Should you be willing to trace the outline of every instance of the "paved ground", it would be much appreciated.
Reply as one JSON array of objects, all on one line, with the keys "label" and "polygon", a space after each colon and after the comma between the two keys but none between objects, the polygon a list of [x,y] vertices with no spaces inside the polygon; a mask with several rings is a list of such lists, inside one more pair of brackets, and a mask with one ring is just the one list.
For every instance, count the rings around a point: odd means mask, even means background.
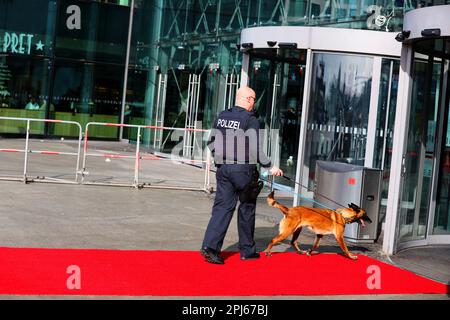
[{"label": "paved ground", "polygon": [[415,273],[420,274],[428,278],[436,280],[450,285],[450,246],[430,246],[426,247],[410,248],[402,251],[391,257],[391,262],[399,267],[407,269]]},{"label": "paved ground", "polygon": [[[7,247],[84,248],[162,250],[198,250],[201,244],[205,229],[209,219],[213,196],[199,191],[189,191],[150,189],[137,190],[132,188],[79,185],[39,184],[25,184],[20,182],[0,181],[0,246]],[[417,256],[405,252],[390,260],[380,252],[380,243],[369,245],[353,245],[349,243],[349,249],[355,253],[362,253],[388,263],[392,263],[442,282],[450,282],[449,272],[448,248],[423,249],[419,267],[417,263]],[[282,217],[278,210],[267,206],[263,198],[258,205],[255,236],[258,250],[262,250],[277,233],[278,228],[277,224]],[[187,165],[176,165],[168,166],[169,162],[154,162],[148,174],[156,173],[169,176],[175,174],[187,183],[192,178],[201,184],[204,177],[204,171]],[[447,299],[447,295],[384,295],[382,296],[282,297],[284,299]],[[66,162],[49,163],[45,158],[36,159],[34,170],[38,170],[45,165],[48,175],[57,170],[61,175],[69,167]],[[224,250],[237,251],[237,242],[238,238],[235,218],[232,222],[224,244]],[[11,159],[12,154],[0,155],[0,172],[9,171],[14,164],[20,167],[19,160]],[[320,247],[320,252],[341,252],[333,237],[326,236]],[[299,238],[303,248],[309,248],[315,238],[309,231],[304,231]],[[106,170],[99,169],[99,175],[115,175],[116,171],[109,169],[110,162],[105,162]],[[287,241],[275,247],[274,251],[292,251]],[[51,142],[69,150],[73,143],[61,141]],[[28,299],[33,297],[4,296],[3,299]],[[112,163],[117,162],[117,170],[120,170],[121,159],[113,159]],[[280,199],[280,202],[291,205],[292,199]],[[168,297],[144,297],[150,299],[165,299]],[[276,299],[281,297],[263,297],[261,299]],[[0,148],[7,148],[1,144],[6,140],[0,140]],[[85,299],[95,299],[95,297],[77,297]],[[38,297],[44,299],[51,299],[57,297]],[[211,297],[199,297],[199,299],[211,299]],[[99,143],[103,149],[105,144]]]}]

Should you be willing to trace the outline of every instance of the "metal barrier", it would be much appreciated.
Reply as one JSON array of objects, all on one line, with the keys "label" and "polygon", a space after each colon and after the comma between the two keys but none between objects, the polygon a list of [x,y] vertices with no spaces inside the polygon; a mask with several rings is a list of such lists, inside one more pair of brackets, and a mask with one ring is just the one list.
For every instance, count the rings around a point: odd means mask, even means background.
[{"label": "metal barrier", "polygon": [[[209,193],[213,192],[210,183],[211,159],[211,154],[209,150],[207,151],[206,160],[195,160],[179,157],[175,159],[171,158],[164,158],[153,154],[147,155],[142,155],[141,150],[141,143],[142,131],[146,129],[155,130],[191,131],[194,132],[209,132],[208,130],[176,128],[168,127],[137,125],[109,123],[93,122],[89,122],[86,126],[85,130],[84,141],[81,184],[94,185],[124,186],[138,188],[156,188],[165,189],[186,190],[203,191]],[[205,172],[203,186],[199,187],[191,186],[169,185],[154,184],[147,182],[141,182],[139,177],[141,166],[141,161],[170,161],[179,163],[194,164],[203,164]],[[134,155],[106,153],[88,153],[89,129],[92,126],[107,126],[129,128],[137,128],[136,147]],[[128,159],[134,161],[134,173],[133,182],[129,184],[125,183],[89,181],[86,181],[85,177],[90,174],[86,167],[87,157],[101,157],[109,159]]]},{"label": "metal barrier", "polygon": [[[0,117],[0,120],[15,121],[26,121],[25,142],[25,149],[0,149],[0,152],[9,153],[24,153],[24,159],[23,174],[20,178],[16,177],[0,177],[0,180],[4,180],[23,181],[24,183],[35,182],[46,182],[61,183],[78,184],[80,171],[79,169],[80,163],[82,132],[82,127],[78,122],[49,119],[21,118],[7,117]],[[77,126],[79,130],[78,147],[76,153],[72,152],[64,152],[45,150],[30,150],[29,146],[30,138],[30,122],[58,123],[56,124],[68,124]],[[75,179],[72,181],[43,176],[31,177],[28,176],[28,154],[35,154],[60,156],[75,156],[77,157],[75,172]]]}]

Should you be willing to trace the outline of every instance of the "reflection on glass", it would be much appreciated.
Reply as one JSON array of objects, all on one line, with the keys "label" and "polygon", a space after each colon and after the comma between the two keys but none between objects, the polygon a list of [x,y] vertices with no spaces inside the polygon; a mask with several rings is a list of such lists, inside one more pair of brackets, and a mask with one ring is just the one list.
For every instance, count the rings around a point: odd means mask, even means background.
[{"label": "reflection on glass", "polygon": [[[57,27],[56,32],[56,56],[74,59],[85,59],[89,61],[105,61],[124,64],[124,58],[126,54],[126,45],[128,36],[129,16],[130,8],[125,6],[109,5],[102,3],[89,1],[89,2],[77,0],[60,0],[60,7]],[[74,17],[72,21],[67,13],[67,8],[76,5],[79,9],[79,18]]]},{"label": "reflection on glass", "polygon": [[[164,126],[169,127],[184,128],[186,123],[186,116],[188,113],[188,99],[190,95],[194,91],[191,87],[192,83],[192,70],[186,70],[170,69],[167,74],[167,82],[166,103],[163,111]],[[172,135],[175,131],[164,130],[162,136],[161,151],[170,152],[175,145],[179,143],[179,139],[175,140]]]},{"label": "reflection on glass", "polygon": [[[55,112],[50,114],[51,118],[64,120],[77,121],[83,126],[90,122],[95,122],[118,123],[120,119],[121,101],[123,74],[123,68],[119,66],[85,63],[74,63],[64,60],[57,60],[55,68],[55,77],[52,100],[55,106]],[[116,139],[118,134],[118,127],[103,127],[97,126],[89,131],[89,136],[92,137]],[[60,132],[56,130],[61,127],[53,126],[50,130],[50,134],[61,136],[72,136],[77,134],[72,131]]]},{"label": "reflection on glass", "polygon": [[393,133],[395,118],[398,85],[399,67],[400,63],[398,60],[382,59],[382,65],[380,83],[380,88],[378,108],[378,114],[376,132],[373,167],[379,169],[383,170],[381,203],[379,219],[380,221],[379,227],[385,218],[387,202],[392,154],[393,140]]},{"label": "reflection on glass", "polygon": [[[128,73],[127,94],[124,113],[124,124],[145,125],[145,105],[152,105],[148,100],[146,104],[146,98],[148,95],[146,87],[150,85],[148,82],[149,72],[145,70],[130,68]],[[126,139],[136,140],[137,134],[137,130],[132,128],[124,128],[123,134],[123,138]],[[144,130],[143,134],[147,134]]]},{"label": "reflection on glass", "polygon": [[[279,79],[280,89],[277,93],[277,100],[274,102],[276,107],[275,112],[276,116],[273,123],[273,128],[279,130],[278,144],[272,149],[276,152],[272,160],[279,164],[279,166],[287,177],[294,178],[296,174],[298,151],[303,95],[305,65],[299,63],[301,62],[300,58],[297,64],[284,63],[280,63],[279,74]],[[295,187],[294,183],[282,178],[275,177],[275,182],[290,186],[291,188]]]},{"label": "reflection on glass", "polygon": [[450,127],[449,123],[450,115],[450,103],[449,101],[450,95],[447,91],[447,107],[445,127],[443,139],[443,145],[441,157],[440,171],[438,186],[438,197],[436,203],[436,210],[434,219],[433,234],[438,235],[450,235],[450,161]]},{"label": "reflection on glass", "polygon": [[[93,0],[95,1],[103,3],[114,4],[124,6],[129,6],[131,2],[131,0]],[[137,3],[140,0],[136,0]]]},{"label": "reflection on glass", "polygon": [[405,160],[405,175],[403,185],[400,215],[399,242],[404,241],[424,238],[426,233],[433,168],[435,156],[435,138],[439,101],[438,97],[440,89],[441,64],[433,61],[433,59],[416,52],[413,67],[413,83],[407,145]]},{"label": "reflection on glass", "polygon": [[305,161],[303,170],[304,184],[308,183],[308,187],[312,190],[315,177],[315,166],[317,160],[337,161],[363,165],[365,154],[370,98],[373,58],[319,53],[314,55],[311,89],[311,97],[305,151]]},{"label": "reflection on glass", "polygon": [[[440,150],[441,150],[439,171],[437,185],[437,191],[436,208],[434,217],[434,221],[432,233],[435,235],[450,235],[450,89],[450,72],[447,71],[447,79],[443,79],[446,84],[447,89],[446,92],[442,92],[441,100],[443,104],[444,111],[442,143]],[[442,62],[448,66],[450,65],[450,40],[445,41],[441,40],[440,46],[443,53],[445,53],[445,58]]]},{"label": "reflection on glass", "polygon": [[[260,50],[251,54],[249,81],[250,86],[255,90],[257,99],[255,107],[259,116],[260,128],[264,130],[264,152],[271,157],[273,163],[281,168],[287,177],[294,178],[296,173],[300,127],[301,110],[303,98],[303,92],[306,56],[305,52],[301,50],[281,50],[269,49],[264,52]],[[295,184],[284,178],[275,178],[276,187],[280,188],[287,187],[293,189]]]},{"label": "reflection on glass", "polygon": [[[49,99],[47,95],[49,83],[48,64],[48,60],[38,59],[32,59],[19,56],[7,56],[5,57],[0,57],[0,116],[4,117],[45,118],[47,109],[49,108]],[[25,122],[19,124],[17,121],[9,121],[2,120],[0,123],[0,133],[4,133],[25,134],[26,127]],[[31,134],[44,134],[45,123],[41,122],[36,122],[31,124]]]},{"label": "reflection on glass", "polygon": [[14,54],[26,56],[35,55],[50,57],[52,54],[52,42],[56,21],[57,4],[55,0],[16,0],[12,1],[0,1],[0,53]]}]

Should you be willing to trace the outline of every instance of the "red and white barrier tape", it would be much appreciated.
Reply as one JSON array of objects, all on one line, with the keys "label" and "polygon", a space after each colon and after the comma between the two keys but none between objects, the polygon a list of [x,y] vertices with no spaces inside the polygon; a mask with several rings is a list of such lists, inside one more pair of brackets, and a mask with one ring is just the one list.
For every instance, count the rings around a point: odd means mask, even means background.
[{"label": "red and white barrier tape", "polygon": [[[181,128],[171,127],[153,126],[142,126],[140,127],[150,129],[169,130],[185,131],[196,132],[209,132],[209,130],[199,129],[191,129]],[[107,123],[93,123],[93,125],[113,126],[114,127],[126,127],[135,128],[140,126],[127,125],[127,124]]]},{"label": "red and white barrier tape", "polygon": [[[157,156],[151,155],[149,156],[139,156],[140,161],[141,160],[148,161],[173,161],[177,162],[196,163],[204,163],[207,161],[201,160],[194,160],[178,158],[173,159],[171,158],[162,158]],[[93,153],[86,154],[86,156],[100,157],[112,159],[136,159],[136,156],[127,155],[119,154],[109,154],[99,153],[97,154]]]},{"label": "red and white barrier tape", "polygon": [[0,149],[0,152],[12,153],[25,152],[24,150],[10,149]]},{"label": "red and white barrier tape", "polygon": [[[65,155],[78,156],[78,154],[76,153],[64,152],[50,151],[44,150],[46,151],[34,150],[30,150],[27,152],[34,154],[54,155]],[[24,153],[25,151],[26,150],[12,149],[0,149],[0,152],[11,153]]]}]

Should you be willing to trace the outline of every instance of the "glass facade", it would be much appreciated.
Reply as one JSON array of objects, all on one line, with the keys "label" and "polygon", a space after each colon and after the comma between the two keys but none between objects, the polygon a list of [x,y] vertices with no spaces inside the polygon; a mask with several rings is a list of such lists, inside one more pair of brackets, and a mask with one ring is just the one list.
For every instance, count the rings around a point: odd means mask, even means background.
[{"label": "glass facade", "polygon": [[[47,112],[50,108],[50,71],[52,60],[52,45],[56,15],[56,2],[47,0],[41,0],[33,1],[20,0],[16,1],[0,1],[0,116],[11,117],[22,117],[45,118]],[[23,134],[25,130],[25,123],[2,121],[0,125],[0,131],[16,134]],[[31,133],[36,134],[44,134],[44,127],[40,122],[31,126]]]},{"label": "glass facade", "polygon": [[[314,190],[315,164],[317,160],[331,160],[363,165],[366,160],[371,99],[377,101],[377,113],[373,167],[383,169],[382,206],[380,220],[384,219],[391,163],[400,63],[393,58],[335,52],[315,51],[311,54],[312,61],[306,61],[307,51],[298,49],[252,49],[245,57],[239,46],[241,31],[246,28],[270,26],[311,26],[373,30],[381,32],[401,32],[404,13],[419,7],[446,4],[449,0],[412,0],[408,1],[368,0],[211,0],[0,0],[0,117],[40,118],[76,121],[83,127],[90,122],[120,123],[158,126],[166,129],[144,129],[142,145],[154,151],[169,153],[181,142],[183,155],[190,158],[205,148],[205,137],[189,132],[180,135],[175,129],[209,129],[217,113],[232,106],[240,83],[245,59],[249,57],[248,83],[257,93],[256,107],[260,117],[261,128],[266,129],[264,142],[265,150],[290,178],[295,178],[300,161],[304,184]],[[443,63],[448,58],[436,56],[425,50],[416,50],[413,75],[414,82],[407,156],[400,217],[400,241],[423,239],[427,231],[436,234],[449,234],[447,144],[436,145],[437,130],[450,131],[449,127],[438,127],[437,120],[448,116],[437,101],[442,89]],[[136,129],[110,127],[92,127],[89,138],[136,141]],[[77,137],[77,132],[62,125],[31,123],[31,134],[47,137]],[[298,159],[304,89],[309,97],[307,126],[304,159]],[[0,135],[21,136],[25,134],[25,123],[0,119]],[[432,189],[437,193],[433,230],[427,230]],[[293,182],[277,177],[274,183],[290,192],[295,188]],[[309,87],[304,88],[306,71],[311,72]],[[448,53],[448,41],[438,49]],[[381,70],[376,70],[375,59],[381,60]],[[379,81],[372,79],[375,72],[382,74]],[[372,92],[376,84],[378,92]]]},{"label": "glass facade", "polygon": [[[0,1],[0,116],[12,117],[51,118],[78,121],[83,126],[90,121],[111,122],[136,124],[156,124],[168,127],[196,126],[195,122],[202,121],[205,128],[209,127],[215,114],[234,99],[233,90],[238,84],[243,54],[236,48],[241,30],[248,27],[282,25],[323,26],[390,31],[400,31],[404,12],[419,6],[441,4],[446,1],[371,1],[351,0],[329,1],[273,0],[269,1],[255,0],[242,1],[226,0],[215,1],[131,0],[31,0]],[[170,132],[145,132],[144,139],[147,144],[165,150],[164,140],[170,145]],[[92,137],[107,139],[121,139],[118,129],[111,129]],[[67,134],[40,124],[37,134],[52,136]],[[19,133],[14,125],[3,122],[0,133]],[[135,139],[134,130],[124,130],[123,138]],[[129,22],[132,3],[134,7],[132,14],[133,24]],[[198,89],[198,95],[191,101],[193,91]],[[129,60],[127,54],[128,39],[130,45]]]},{"label": "glass facade", "polygon": [[[13,1],[0,1],[0,67],[1,76],[0,89],[0,116],[11,117],[43,118],[76,121],[83,126],[89,122],[94,121],[119,123],[120,119],[123,82],[124,75],[129,13],[128,1],[91,1],[41,0],[33,1],[15,0]],[[39,123],[32,126],[32,133],[47,136],[77,136],[77,133],[66,130],[61,126],[55,126]],[[1,133],[22,134],[24,130],[17,126],[17,122],[1,121]],[[109,129],[93,133],[93,137],[108,139],[118,139],[117,129]]]}]

